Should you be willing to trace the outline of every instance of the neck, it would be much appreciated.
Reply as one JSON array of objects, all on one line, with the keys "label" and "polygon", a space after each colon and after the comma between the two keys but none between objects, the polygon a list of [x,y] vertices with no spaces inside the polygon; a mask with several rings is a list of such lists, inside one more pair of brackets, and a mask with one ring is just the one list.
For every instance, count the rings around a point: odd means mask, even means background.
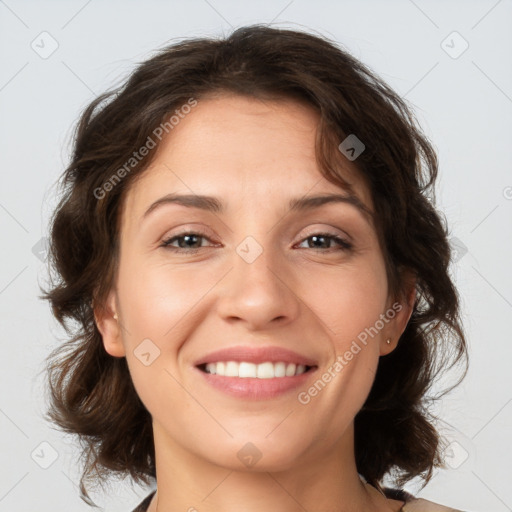
[{"label": "neck", "polygon": [[243,471],[239,467],[222,467],[185,449],[169,437],[158,423],[154,421],[153,428],[155,443],[157,491],[147,512],[167,512],[178,510],[193,512],[234,512],[242,509],[246,512],[260,512],[264,510],[277,510],[284,512],[337,512],[400,510],[401,501],[388,500],[377,491],[361,481],[356,469],[353,448],[353,424],[328,453],[316,454],[314,458],[306,455],[300,460],[294,461],[289,467],[276,469],[263,467],[262,460],[250,469]]}]

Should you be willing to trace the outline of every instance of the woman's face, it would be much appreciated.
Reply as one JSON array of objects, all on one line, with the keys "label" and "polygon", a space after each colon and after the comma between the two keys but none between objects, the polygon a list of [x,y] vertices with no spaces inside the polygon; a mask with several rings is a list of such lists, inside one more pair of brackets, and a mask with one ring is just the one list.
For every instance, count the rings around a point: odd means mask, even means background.
[{"label": "woman's face", "polygon": [[[98,321],[107,353],[126,358],[137,393],[152,416],[158,442],[176,453],[184,451],[221,466],[241,469],[256,462],[258,468],[279,470],[335,452],[370,391],[380,356],[393,350],[411,312],[389,297],[385,266],[372,221],[353,199],[327,202],[313,201],[312,197],[333,195],[348,197],[348,192],[323,178],[315,162],[314,145],[318,114],[311,108],[292,101],[264,102],[235,95],[203,100],[176,124],[162,143],[153,164],[130,189],[123,204],[120,228],[120,260],[116,286],[108,298],[108,306],[118,314],[118,321],[109,316]],[[344,174],[362,205],[372,211],[370,196],[351,163],[340,153]],[[198,364],[207,362],[211,374]],[[182,202],[170,197],[187,196]]]}]

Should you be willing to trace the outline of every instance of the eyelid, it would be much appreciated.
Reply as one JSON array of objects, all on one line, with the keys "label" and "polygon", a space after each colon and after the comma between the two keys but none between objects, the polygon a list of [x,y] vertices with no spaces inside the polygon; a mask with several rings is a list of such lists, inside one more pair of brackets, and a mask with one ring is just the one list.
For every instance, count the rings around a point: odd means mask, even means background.
[{"label": "eyelid", "polygon": [[351,236],[345,231],[330,225],[323,223],[318,223],[328,227],[327,228],[319,227],[308,227],[305,234],[301,235],[301,240],[308,237],[321,233],[326,234],[324,235],[334,236],[346,239],[346,241],[352,243],[354,242]]},{"label": "eyelid", "polygon": [[215,233],[210,229],[202,225],[195,227],[194,224],[182,224],[184,225],[177,226],[171,230],[170,229],[170,234],[166,234],[162,236],[162,240],[170,239],[169,238],[191,233],[198,234],[211,239],[216,237]]}]

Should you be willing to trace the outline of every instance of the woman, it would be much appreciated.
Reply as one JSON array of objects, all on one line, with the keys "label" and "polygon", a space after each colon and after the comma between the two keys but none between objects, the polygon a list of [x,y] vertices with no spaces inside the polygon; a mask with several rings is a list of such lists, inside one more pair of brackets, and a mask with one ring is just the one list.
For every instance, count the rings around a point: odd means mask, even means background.
[{"label": "woman", "polygon": [[365,67],[329,40],[301,32],[255,26],[240,28],[225,39],[195,39],[173,44],[139,66],[123,87],[97,98],[84,112],[77,129],[74,154],[64,176],[64,194],[52,221],[51,254],[56,280],[46,295],[59,322],[73,319],[79,324],[68,343],[49,356],[49,381],[52,402],[47,417],[84,442],[86,461],[81,484],[82,498],[91,504],[85,484],[115,472],[146,483],[155,478],[157,488],[135,510],[154,512],[177,510],[220,512],[242,507],[246,511],[431,511],[454,510],[407,494],[400,486],[417,476],[428,482],[436,467],[443,467],[443,443],[426,405],[427,393],[442,371],[468,358],[459,315],[458,296],[448,273],[450,254],[445,227],[431,200],[437,172],[437,156],[403,101]]}]

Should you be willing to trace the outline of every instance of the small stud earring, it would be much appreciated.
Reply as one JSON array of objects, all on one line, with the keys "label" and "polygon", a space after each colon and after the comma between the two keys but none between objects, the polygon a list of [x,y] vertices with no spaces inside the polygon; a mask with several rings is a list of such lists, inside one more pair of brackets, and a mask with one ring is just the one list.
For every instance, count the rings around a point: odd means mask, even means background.
[{"label": "small stud earring", "polygon": [[391,340],[389,337],[386,341],[387,344],[391,344]]},{"label": "small stud earring", "polygon": [[114,313],[113,318],[117,320],[118,318],[117,313]]}]

